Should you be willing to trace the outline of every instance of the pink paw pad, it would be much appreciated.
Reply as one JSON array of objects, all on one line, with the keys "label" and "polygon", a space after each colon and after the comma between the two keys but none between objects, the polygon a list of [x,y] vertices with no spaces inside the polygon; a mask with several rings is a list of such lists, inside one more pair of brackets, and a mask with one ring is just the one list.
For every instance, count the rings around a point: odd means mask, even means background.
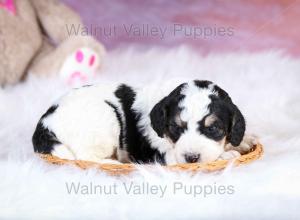
[{"label": "pink paw pad", "polygon": [[85,77],[82,73],[78,72],[73,72],[75,73],[72,73],[68,81],[68,84],[72,85],[74,81],[75,82],[77,80],[79,80],[81,82],[85,82],[87,80],[86,75]]},{"label": "pink paw pad", "polygon": [[95,55],[92,55],[90,58],[89,62],[89,66],[93,66],[93,65],[95,61]]},{"label": "pink paw pad", "polygon": [[[82,51],[80,50],[77,51],[75,57],[76,55],[76,60],[78,63],[82,63],[82,62],[84,59],[84,55]],[[95,55],[91,55],[89,61],[89,66],[93,66],[94,63],[96,58]]]},{"label": "pink paw pad", "polygon": [[76,53],[76,60],[79,64],[80,63],[83,61],[84,57],[84,56],[82,52],[83,51],[78,50]]}]

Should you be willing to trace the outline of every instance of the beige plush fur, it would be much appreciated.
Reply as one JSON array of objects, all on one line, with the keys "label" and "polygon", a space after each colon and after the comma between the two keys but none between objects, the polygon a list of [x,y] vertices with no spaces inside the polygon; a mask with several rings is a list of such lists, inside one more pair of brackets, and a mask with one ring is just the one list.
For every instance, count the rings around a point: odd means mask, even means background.
[{"label": "beige plush fur", "polygon": [[75,36],[68,35],[66,25],[74,24],[76,25],[81,24],[81,20],[79,16],[68,7],[57,0],[14,0],[16,11],[16,15],[11,14],[8,10],[0,8],[0,85],[15,84],[25,77],[28,71],[35,74],[43,73],[43,75],[55,74],[58,73],[66,58],[73,53],[79,48],[86,47],[92,49],[97,55],[100,60],[103,56],[105,51],[103,46],[91,37]]}]

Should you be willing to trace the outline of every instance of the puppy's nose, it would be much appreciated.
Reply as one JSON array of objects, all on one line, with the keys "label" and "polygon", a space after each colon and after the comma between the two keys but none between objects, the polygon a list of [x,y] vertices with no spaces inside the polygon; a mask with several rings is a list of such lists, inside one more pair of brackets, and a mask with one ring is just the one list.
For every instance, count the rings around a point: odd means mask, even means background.
[{"label": "puppy's nose", "polygon": [[188,153],[184,155],[186,162],[190,163],[194,163],[198,162],[200,158],[200,154],[196,154]]}]

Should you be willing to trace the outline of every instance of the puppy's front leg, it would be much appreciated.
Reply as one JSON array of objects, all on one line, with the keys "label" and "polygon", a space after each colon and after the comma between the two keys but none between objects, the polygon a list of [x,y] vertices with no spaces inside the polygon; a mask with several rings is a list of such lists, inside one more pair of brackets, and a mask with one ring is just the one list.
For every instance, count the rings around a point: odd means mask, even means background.
[{"label": "puppy's front leg", "polygon": [[224,150],[225,150],[220,156],[218,159],[221,160],[228,160],[239,157],[244,154],[245,154],[249,153],[253,146],[258,143],[258,139],[256,136],[252,135],[245,135],[242,141],[239,146],[236,147],[231,145],[230,143],[226,145]]},{"label": "puppy's front leg", "polygon": [[252,135],[244,135],[244,137],[242,141],[239,146],[236,147],[231,145],[230,143],[225,146],[225,151],[228,151],[233,150],[239,152],[241,155],[249,153],[253,146],[257,144],[258,142],[258,138],[256,136]]},{"label": "puppy's front leg", "polygon": [[238,151],[232,150],[228,150],[230,151],[226,151],[221,154],[218,159],[219,160],[230,160],[241,156],[241,155]]}]

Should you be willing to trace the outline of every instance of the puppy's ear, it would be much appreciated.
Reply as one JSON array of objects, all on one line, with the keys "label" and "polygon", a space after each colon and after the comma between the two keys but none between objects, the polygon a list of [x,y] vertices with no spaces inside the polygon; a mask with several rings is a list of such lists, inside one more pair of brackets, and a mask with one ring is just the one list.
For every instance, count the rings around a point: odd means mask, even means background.
[{"label": "puppy's ear", "polygon": [[166,130],[169,111],[171,108],[171,106],[177,106],[180,100],[185,96],[181,94],[182,87],[183,88],[186,84],[185,82],[177,87],[167,96],[154,106],[150,113],[150,116],[151,124],[154,130],[155,130],[159,137],[163,137],[164,134]]},{"label": "puppy's ear", "polygon": [[167,117],[167,97],[166,97],[163,99],[158,103],[154,106],[150,113],[150,116],[151,124],[154,130],[158,135],[159,137],[163,137],[164,132],[166,127]]},{"label": "puppy's ear", "polygon": [[245,131],[245,127],[246,125],[245,120],[239,109],[233,103],[232,106],[232,122],[227,139],[233,146],[239,146],[241,142],[243,139]]},{"label": "puppy's ear", "polygon": [[231,114],[231,125],[229,129],[227,140],[229,142],[234,146],[239,146],[241,142],[243,139],[245,131],[245,120],[239,109],[233,103],[227,92],[222,89],[216,85],[215,84],[214,89],[218,94],[218,97],[226,103],[229,107]]}]

